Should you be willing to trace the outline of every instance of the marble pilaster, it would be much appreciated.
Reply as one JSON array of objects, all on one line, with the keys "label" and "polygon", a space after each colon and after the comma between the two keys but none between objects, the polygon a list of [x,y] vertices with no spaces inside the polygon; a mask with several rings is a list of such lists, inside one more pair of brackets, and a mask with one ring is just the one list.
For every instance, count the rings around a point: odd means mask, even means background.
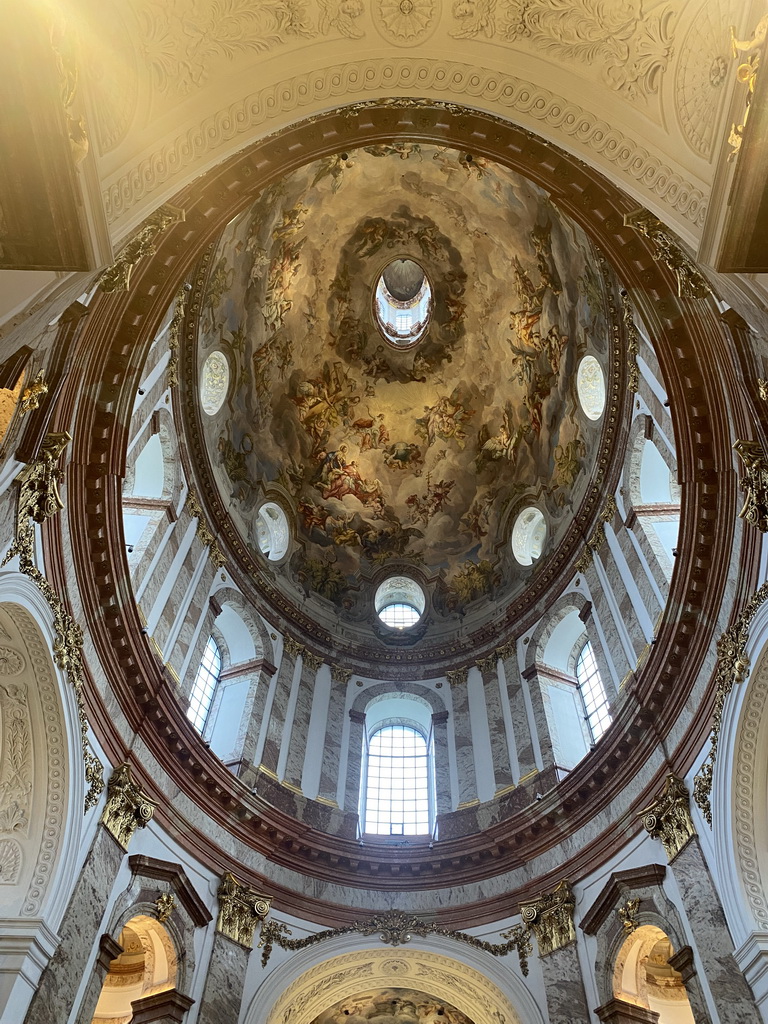
[{"label": "marble pilaster", "polygon": [[116,959],[123,951],[123,947],[109,934],[105,933],[100,938],[98,951],[91,978],[88,983],[84,997],[81,1001],[76,1024],[91,1024],[102,988],[112,960]]},{"label": "marble pilaster", "polygon": [[696,938],[696,947],[717,1013],[721,1024],[752,1024],[760,1018],[753,994],[734,958],[734,949],[718,894],[706,864],[698,837],[693,836],[670,863],[678,887],[692,933]]},{"label": "marble pilaster", "polygon": [[347,687],[352,675],[351,671],[334,665],[331,670],[331,698],[328,705],[324,746],[318,797],[323,800],[337,803],[338,779]]},{"label": "marble pilaster", "polygon": [[545,705],[543,686],[537,666],[533,665],[521,673],[528,686],[541,761],[540,769],[544,770],[555,764],[554,747]]},{"label": "marble pilaster", "polygon": [[537,770],[537,766],[533,744],[531,723],[528,710],[528,702],[526,698],[527,682],[521,676],[515,645],[509,645],[500,652],[510,708],[514,743],[516,751],[520,779],[524,779]]},{"label": "marble pilaster", "polygon": [[478,801],[478,792],[473,744],[472,738],[466,668],[448,672],[448,679],[451,689],[455,743],[455,752],[459,785],[459,807],[473,804]]},{"label": "marble pilaster", "polygon": [[634,669],[635,661],[634,654],[631,662],[627,647],[631,648],[622,623],[618,623],[614,610],[609,602],[606,591],[609,586],[608,582],[603,583],[599,573],[604,571],[602,565],[598,571],[595,558],[587,548],[580,569],[588,588],[593,607],[593,613],[599,622],[616,672],[615,684],[617,689],[620,682]]},{"label": "marble pilaster", "polygon": [[316,675],[322,663],[320,658],[305,650],[301,656],[302,660],[296,700],[290,734],[288,753],[283,780],[286,785],[297,791],[301,791],[301,785],[308,738]]},{"label": "marble pilaster", "polygon": [[575,1024],[575,1022],[588,1022],[590,1018],[576,944],[572,943],[542,956],[540,961],[546,996],[549,1024]]},{"label": "marble pilaster", "polygon": [[349,714],[350,722],[345,790],[344,795],[344,810],[351,813],[357,812],[360,804],[360,790],[363,744],[366,718],[364,713],[350,709]]},{"label": "marble pilaster", "polygon": [[206,980],[197,1018],[197,1024],[221,1024],[226,1021],[237,1022],[239,1018],[250,951],[239,943],[216,931],[206,974]]},{"label": "marble pilaster", "polygon": [[498,657],[491,656],[476,663],[482,678],[485,696],[485,704],[490,737],[495,789],[496,794],[508,790],[514,783],[510,759],[510,752],[502,706],[502,699],[498,668]]},{"label": "marble pilaster", "polygon": [[432,730],[434,757],[434,773],[436,806],[434,811],[437,815],[448,813],[451,809],[451,787],[448,754],[447,722],[449,713],[445,711],[432,713]]},{"label": "marble pilaster", "polygon": [[214,561],[208,556],[196,581],[188,603],[178,603],[177,614],[166,650],[165,656],[167,664],[176,678],[180,680],[190,647],[194,641],[198,625],[205,616],[209,606],[208,598],[217,573],[217,567]]},{"label": "marble pilaster", "polygon": [[59,946],[41,976],[39,986],[30,1004],[24,1024],[49,1024],[53,1021],[66,1021],[70,1015],[79,986],[87,967],[106,908],[107,902],[125,852],[121,845],[103,824],[99,824],[93,843],[78,878],[61,924]]},{"label": "marble pilaster", "polygon": [[277,779],[277,768],[287,709],[299,655],[303,652],[303,647],[286,637],[277,676],[264,745],[261,756],[260,768],[273,777]]},{"label": "marble pilaster", "polygon": [[271,678],[275,671],[275,667],[269,663],[263,662],[259,671],[253,673],[244,705],[235,748],[232,755],[239,763],[238,776],[248,785],[252,785],[255,780],[250,777],[255,771],[254,764],[259,734],[261,727]]}]

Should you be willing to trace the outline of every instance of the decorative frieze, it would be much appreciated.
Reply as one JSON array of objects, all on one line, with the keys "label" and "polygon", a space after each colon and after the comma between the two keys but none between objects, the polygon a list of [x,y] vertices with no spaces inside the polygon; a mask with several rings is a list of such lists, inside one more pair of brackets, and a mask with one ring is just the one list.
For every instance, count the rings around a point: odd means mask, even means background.
[{"label": "decorative frieze", "polygon": [[673,233],[659,220],[643,207],[624,216],[624,225],[633,228],[649,240],[654,248],[654,260],[663,262],[674,274],[677,280],[677,289],[679,298],[704,299],[712,294],[709,283],[699,270],[694,262],[684,251]]},{"label": "decorative frieze", "polygon": [[745,498],[744,504],[738,515],[763,533],[768,532],[768,459],[762,446],[758,441],[738,440],[732,445],[745,466],[745,474],[740,482],[740,489],[744,492]]},{"label": "decorative frieze", "polygon": [[748,677],[750,662],[746,650],[751,622],[758,609],[768,598],[768,581],[754,593],[733,625],[722,634],[717,644],[718,658],[715,669],[715,678],[717,686],[713,716],[710,750],[694,781],[694,800],[711,827],[712,821],[710,797],[725,702],[734,684],[743,682]]},{"label": "decorative frieze", "polygon": [[113,264],[104,271],[99,280],[99,287],[105,292],[125,291],[129,289],[131,274],[136,264],[144,258],[156,254],[156,238],[174,224],[185,220],[185,210],[165,203],[146,220],[140,231],[123,247]]},{"label": "decorative frieze", "polygon": [[222,876],[218,891],[219,911],[216,927],[217,931],[250,950],[253,946],[253,935],[255,927],[269,914],[272,897],[260,894],[252,887],[242,884],[230,873],[226,873]]},{"label": "decorative frieze", "polygon": [[130,766],[126,761],[114,769],[107,786],[107,800],[101,820],[105,827],[126,850],[137,827],[145,827],[153,816],[156,804],[150,800],[133,779]]},{"label": "decorative frieze", "polygon": [[543,894],[535,900],[521,904],[521,913],[523,921],[533,932],[536,937],[540,956],[545,956],[574,942],[576,937],[573,921],[575,902],[571,885],[567,880],[562,880],[552,892]]},{"label": "decorative frieze", "polygon": [[690,801],[688,791],[682,779],[670,773],[667,777],[661,794],[651,805],[641,812],[644,827],[653,838],[661,840],[669,861],[673,860],[696,834],[690,812]]}]

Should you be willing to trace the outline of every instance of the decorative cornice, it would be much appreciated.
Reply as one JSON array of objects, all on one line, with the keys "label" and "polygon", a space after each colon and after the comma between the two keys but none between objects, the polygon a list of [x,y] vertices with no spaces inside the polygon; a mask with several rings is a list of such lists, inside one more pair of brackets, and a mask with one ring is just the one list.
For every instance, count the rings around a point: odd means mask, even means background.
[{"label": "decorative cornice", "polygon": [[694,800],[702,812],[708,824],[712,826],[712,816],[710,798],[712,788],[714,767],[716,760],[723,712],[726,700],[734,684],[744,682],[749,674],[750,660],[746,652],[751,622],[760,606],[768,599],[768,582],[765,582],[750,598],[740,616],[721,636],[717,643],[718,660],[715,667],[714,678],[717,686],[713,713],[710,751],[694,779]]},{"label": "decorative cornice", "polygon": [[674,274],[677,280],[678,295],[682,298],[695,299],[705,299],[712,295],[711,286],[694,262],[685,252],[676,236],[657,218],[645,209],[641,208],[624,216],[624,224],[635,229],[650,241],[655,251],[655,259],[662,261]]},{"label": "decorative cornice", "polygon": [[225,873],[222,877],[217,894],[219,903],[219,911],[216,927],[217,931],[250,950],[253,946],[253,935],[256,925],[263,921],[270,909],[272,897],[260,894],[252,887],[242,884],[230,873]]},{"label": "decorative cornice", "polygon": [[114,768],[107,785],[107,801],[100,820],[105,827],[126,850],[137,827],[145,828],[153,816],[156,804],[150,800],[133,779],[130,766],[126,761]]},{"label": "decorative cornice", "polygon": [[662,842],[669,861],[673,860],[696,834],[690,812],[690,800],[688,791],[683,780],[669,772],[661,794],[652,804],[640,813],[644,827],[651,837]]},{"label": "decorative cornice", "polygon": [[432,935],[446,937],[484,951],[494,956],[504,956],[512,950],[517,950],[522,974],[528,976],[528,958],[532,951],[528,927],[516,925],[500,935],[505,942],[496,944],[481,940],[466,932],[447,929],[397,910],[391,910],[364,921],[359,921],[343,927],[323,930],[299,939],[292,939],[290,930],[283,922],[262,922],[258,946],[262,949],[262,966],[266,966],[275,945],[283,949],[295,952],[329,939],[348,934],[356,933],[367,937],[377,933],[383,943],[394,946],[407,944],[414,935],[422,938]]},{"label": "decorative cornice", "polygon": [[482,69],[470,63],[402,57],[393,60],[377,58],[339,64],[289,78],[263,88],[214,113],[143,160],[109,186],[104,193],[104,205],[110,224],[119,219],[143,198],[165,186],[179,170],[211,154],[236,139],[251,134],[271,119],[286,120],[311,104],[330,105],[335,97],[346,94],[405,95],[417,84],[418,96],[447,92],[446,102],[439,98],[419,101],[454,109],[459,98],[487,109],[497,105],[502,116],[540,125],[591,152],[633,179],[697,227],[704,223],[707,197],[698,187],[604,118],[557,94],[515,76]]},{"label": "decorative cornice", "polygon": [[147,219],[141,229],[120,251],[114,263],[104,271],[99,279],[99,286],[103,292],[128,291],[132,272],[136,264],[144,258],[156,254],[156,239],[173,224],[181,222],[185,219],[185,210],[165,203]]},{"label": "decorative cornice", "polygon": [[536,937],[540,956],[545,956],[574,942],[576,937],[573,921],[575,902],[571,885],[567,880],[563,880],[551,892],[542,894],[535,900],[521,904],[521,913],[524,924],[532,930]]},{"label": "decorative cornice", "polygon": [[739,439],[733,445],[733,450],[737,453],[745,467],[745,474],[740,482],[740,488],[745,494],[744,504],[738,515],[748,523],[764,533],[768,532],[768,458],[764,449],[760,442]]}]

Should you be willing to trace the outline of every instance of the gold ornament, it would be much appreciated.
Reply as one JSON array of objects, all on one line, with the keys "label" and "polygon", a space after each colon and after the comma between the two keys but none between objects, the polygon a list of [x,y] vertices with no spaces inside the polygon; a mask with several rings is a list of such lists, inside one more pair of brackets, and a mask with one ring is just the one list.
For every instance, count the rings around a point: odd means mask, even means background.
[{"label": "gold ornament", "polygon": [[156,804],[147,797],[133,779],[129,763],[124,762],[114,769],[107,786],[107,800],[101,820],[105,827],[126,850],[137,827],[145,827],[153,816]]},{"label": "gold ornament", "polygon": [[253,935],[256,925],[266,917],[270,909],[272,897],[259,894],[255,889],[241,883],[230,873],[226,873],[222,876],[217,895],[219,902],[219,911],[216,928],[221,933],[249,949],[253,948]]},{"label": "gold ornament", "polygon": [[639,925],[637,917],[641,898],[637,897],[629,900],[622,906],[617,908],[617,914],[624,928],[627,933],[632,933]]},{"label": "gold ornament", "polygon": [[661,795],[647,808],[640,813],[645,828],[653,838],[660,839],[670,862],[676,857],[692,837],[696,835],[690,812],[689,793],[682,779],[671,773],[667,776]]},{"label": "gold ornament", "polygon": [[540,956],[545,956],[574,942],[576,937],[573,921],[575,902],[571,885],[567,880],[562,880],[551,893],[544,893],[535,900],[521,904],[521,914],[523,921],[533,932],[536,937]]},{"label": "gold ornament", "polygon": [[745,496],[745,500],[739,516],[762,532],[768,532],[768,460],[761,444],[757,441],[737,440],[732,446],[743,462],[746,472],[739,485]]},{"label": "gold ornament", "polygon": [[20,400],[20,414],[23,415],[38,408],[42,397],[48,393],[49,387],[48,383],[44,380],[44,372],[41,368],[29,386],[25,388],[22,392]]},{"label": "gold ornament", "polygon": [[712,294],[711,287],[692,259],[686,254],[672,232],[647,210],[641,208],[624,216],[624,225],[632,227],[649,240],[654,248],[654,260],[663,262],[674,274],[677,280],[678,296],[682,298],[703,299]]},{"label": "gold ornament", "polygon": [[126,244],[118,255],[114,263],[104,271],[99,280],[99,287],[105,292],[125,291],[129,289],[131,275],[134,267],[141,259],[156,254],[156,240],[169,226],[185,220],[185,211],[170,204],[165,204],[149,217],[137,235]]}]

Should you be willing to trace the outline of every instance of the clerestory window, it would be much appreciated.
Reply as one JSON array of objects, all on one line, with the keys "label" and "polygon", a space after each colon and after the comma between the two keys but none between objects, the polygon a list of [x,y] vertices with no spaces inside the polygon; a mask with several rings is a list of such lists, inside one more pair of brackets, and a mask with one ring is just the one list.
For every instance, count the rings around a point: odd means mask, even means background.
[{"label": "clerestory window", "polygon": [[208,641],[191,691],[187,716],[197,731],[203,733],[217,687],[220,680],[222,663],[220,651],[212,635]]},{"label": "clerestory window", "polygon": [[581,696],[584,706],[585,716],[593,742],[597,742],[608,728],[612,720],[609,710],[608,699],[601,678],[591,643],[588,639],[581,650],[576,662],[576,676]]},{"label": "clerestory window", "polygon": [[431,780],[432,768],[427,741],[420,731],[408,725],[385,725],[374,732],[369,739],[365,767],[365,798],[361,809],[362,831],[378,835],[405,836],[431,833]]}]

